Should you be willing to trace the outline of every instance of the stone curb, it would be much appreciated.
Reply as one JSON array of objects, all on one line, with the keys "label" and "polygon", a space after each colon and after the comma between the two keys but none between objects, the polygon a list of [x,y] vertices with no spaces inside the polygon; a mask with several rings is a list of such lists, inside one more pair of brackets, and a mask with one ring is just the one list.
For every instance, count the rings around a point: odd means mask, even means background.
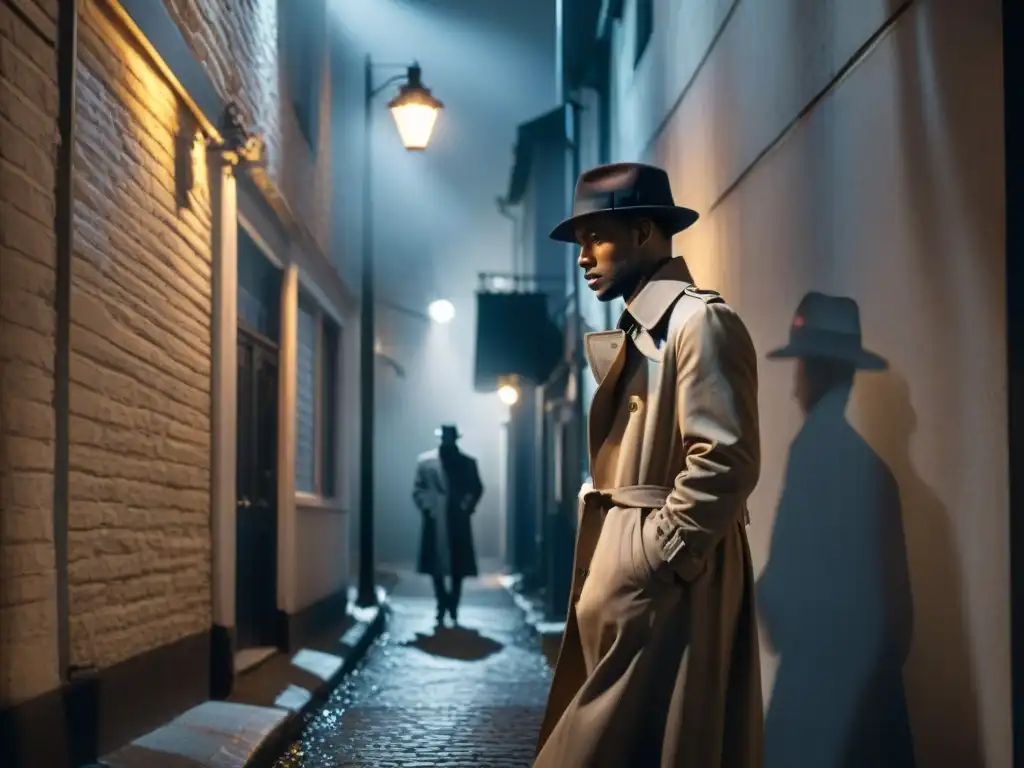
[{"label": "stone curb", "polygon": [[[375,640],[381,635],[385,628],[388,608],[384,589],[378,588],[378,606],[368,609],[361,609],[350,606],[349,610],[358,621],[346,634],[341,642],[350,645],[351,649],[344,657],[344,662],[335,675],[319,686],[299,709],[291,710],[282,723],[255,748],[248,761],[244,763],[245,768],[270,768],[294,740],[299,737],[308,715],[316,711],[363,659]],[[349,638],[348,644],[344,638]]]},{"label": "stone curb", "polygon": [[524,620],[538,635],[541,651],[547,660],[550,667],[554,670],[560,650],[561,642],[565,627],[565,621],[554,622],[545,620],[542,606],[522,594],[517,587],[523,577],[516,574],[501,577],[501,584],[511,596],[514,602],[524,613]]},{"label": "stone curb", "polygon": [[516,574],[502,576],[500,580],[503,587],[508,591],[516,605],[524,612],[526,623],[533,627],[541,636],[550,636],[561,635],[565,627],[565,621],[553,622],[545,620],[541,607],[532,602],[517,589],[522,577]]},{"label": "stone curb", "polygon": [[356,621],[339,641],[336,654],[320,654],[335,657],[336,670],[322,679],[313,690],[284,691],[272,707],[226,701],[207,701],[189,710],[165,725],[104,757],[95,768],[266,768],[272,765],[300,734],[308,715],[318,708],[363,659],[369,649],[385,628],[388,610],[386,592],[378,587],[378,606],[367,609],[356,608],[350,600],[348,612]]}]

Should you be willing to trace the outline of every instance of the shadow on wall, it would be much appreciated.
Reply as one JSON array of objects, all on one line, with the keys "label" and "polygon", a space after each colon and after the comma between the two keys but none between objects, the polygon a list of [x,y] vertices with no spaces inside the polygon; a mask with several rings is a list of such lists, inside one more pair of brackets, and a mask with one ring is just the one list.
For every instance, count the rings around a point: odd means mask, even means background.
[{"label": "shadow on wall", "polygon": [[192,112],[179,101],[177,108],[178,127],[174,137],[174,180],[175,200],[178,211],[191,208],[191,200],[190,195],[195,185],[194,153],[198,128],[198,124]]},{"label": "shadow on wall", "polygon": [[987,764],[981,739],[976,686],[970,660],[965,610],[962,598],[962,578],[949,510],[918,474],[911,460],[911,440],[917,424],[907,382],[898,374],[894,373],[865,380],[859,399],[862,430],[866,438],[885,456],[900,487],[911,578],[915,600],[915,633],[905,671],[920,765],[952,765],[962,768],[981,768]]},{"label": "shadow on wall", "polygon": [[[1004,201],[1003,197],[1002,88],[992,77],[1002,70],[1000,2],[957,3],[953,0],[918,3],[914,34],[901,35],[896,77],[900,87],[900,152],[913,193],[908,196],[910,221],[923,263],[914,273],[930,283],[928,294],[946,296],[950,285],[968,284],[972,302],[989,296],[990,329],[1002,325]],[[903,493],[911,574],[917,606],[917,631],[906,672],[919,756],[923,765],[950,765],[978,768],[987,764],[979,717],[978,690],[972,665],[961,571],[953,515],[975,515],[975,509],[949,510],[921,478],[912,463],[910,439],[917,423],[907,382],[895,374],[875,381],[861,399],[863,433],[891,463]],[[928,319],[937,337],[949,339],[960,371],[970,371],[989,354],[1000,354],[1001,337],[980,331],[977,322],[965,322],[941,300]],[[960,436],[969,434],[983,401],[965,388],[967,377],[950,374],[945,401],[959,404],[945,426],[952,447]],[[947,350],[941,350],[933,364],[945,367]],[[946,462],[947,471],[957,471],[955,453]]]},{"label": "shadow on wall", "polygon": [[913,768],[915,760],[903,675],[913,628],[913,611],[899,491],[894,473],[849,423],[845,413],[857,371],[883,371],[888,363],[861,347],[858,306],[852,299],[808,293],[795,314],[788,345],[769,354],[770,359],[796,359],[795,395],[806,418],[790,449],[783,490],[773,532],[769,560],[757,586],[763,629],[780,662],[765,722],[765,768],[805,766],[845,768]]}]

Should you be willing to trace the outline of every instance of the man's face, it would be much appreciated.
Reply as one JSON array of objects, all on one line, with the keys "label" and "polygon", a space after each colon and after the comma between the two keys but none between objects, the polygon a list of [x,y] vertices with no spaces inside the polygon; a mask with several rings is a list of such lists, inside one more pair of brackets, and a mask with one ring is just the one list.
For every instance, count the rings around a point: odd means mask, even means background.
[{"label": "man's face", "polygon": [[580,246],[578,264],[584,271],[587,284],[600,301],[604,302],[625,296],[636,282],[642,270],[641,247],[650,236],[650,222],[634,222],[623,218],[611,216],[594,216],[583,220],[577,226],[575,231],[576,239]]}]

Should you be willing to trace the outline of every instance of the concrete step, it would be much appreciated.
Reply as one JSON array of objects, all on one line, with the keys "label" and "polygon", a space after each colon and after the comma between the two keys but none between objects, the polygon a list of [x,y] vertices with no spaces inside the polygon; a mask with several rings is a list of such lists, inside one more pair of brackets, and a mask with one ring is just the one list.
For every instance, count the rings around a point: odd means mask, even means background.
[{"label": "concrete step", "polygon": [[305,715],[314,710],[357,664],[383,629],[386,621],[387,597],[383,589],[378,589],[379,606],[371,609],[356,608],[351,594],[345,624],[294,654],[278,654],[238,679],[230,701],[207,701],[187,711],[170,722],[103,758],[100,763],[107,768],[249,768],[271,764],[300,730]]}]

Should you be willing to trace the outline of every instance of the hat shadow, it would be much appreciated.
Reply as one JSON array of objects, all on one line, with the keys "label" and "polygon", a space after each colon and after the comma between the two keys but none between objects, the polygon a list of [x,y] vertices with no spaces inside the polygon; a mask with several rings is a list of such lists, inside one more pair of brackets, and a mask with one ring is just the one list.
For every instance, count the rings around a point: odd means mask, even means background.
[{"label": "hat shadow", "polygon": [[855,768],[912,768],[916,763],[902,670],[911,643],[913,611],[899,487],[892,470],[848,422],[845,412],[856,375],[852,363],[838,369],[833,365],[798,365],[797,392],[814,393],[803,426],[791,446],[767,564],[758,582],[758,601],[765,638],[779,656],[779,665],[765,721],[765,768],[808,766]]},{"label": "hat shadow", "polygon": [[847,365],[856,370],[885,370],[889,364],[883,357],[862,347],[859,305],[850,297],[829,295],[816,291],[809,291],[802,298],[796,310],[790,330],[789,344],[771,351],[766,355],[770,360],[793,359],[805,359],[828,360]]}]

